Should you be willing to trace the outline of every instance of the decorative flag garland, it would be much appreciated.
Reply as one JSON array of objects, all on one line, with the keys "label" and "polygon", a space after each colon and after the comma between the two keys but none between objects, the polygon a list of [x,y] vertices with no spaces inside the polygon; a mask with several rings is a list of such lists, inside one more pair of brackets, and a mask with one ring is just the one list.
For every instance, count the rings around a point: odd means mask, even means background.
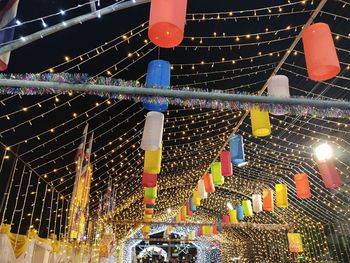
[{"label": "decorative flag garland", "polygon": [[[138,102],[167,103],[175,106],[186,107],[195,107],[217,109],[248,110],[258,107],[263,111],[286,111],[293,115],[302,115],[317,116],[335,118],[344,118],[350,116],[350,109],[326,108],[317,108],[309,106],[273,104],[259,103],[229,101],[189,98],[177,98],[157,96],[126,95],[115,92],[102,92],[93,91],[84,93],[113,99],[126,100],[132,100]],[[33,81],[43,81],[76,84],[85,84],[115,86],[125,86],[145,88],[136,81],[128,81],[104,77],[99,77],[92,79],[86,74],[78,74],[64,73],[52,74],[48,73],[42,74],[0,74],[0,78],[7,79]],[[42,95],[59,94],[63,95],[74,93],[70,90],[29,87],[22,88],[18,87],[0,87],[0,95]],[[208,90],[199,89],[170,87],[169,90],[180,90],[189,91],[208,92]],[[209,92],[218,93],[227,93],[222,90],[212,90]],[[248,93],[236,93],[234,94],[249,95]],[[318,98],[309,98],[307,99],[316,100]],[[295,97],[293,98],[304,98],[306,97]],[[159,87],[151,87],[154,88],[161,88]]]}]

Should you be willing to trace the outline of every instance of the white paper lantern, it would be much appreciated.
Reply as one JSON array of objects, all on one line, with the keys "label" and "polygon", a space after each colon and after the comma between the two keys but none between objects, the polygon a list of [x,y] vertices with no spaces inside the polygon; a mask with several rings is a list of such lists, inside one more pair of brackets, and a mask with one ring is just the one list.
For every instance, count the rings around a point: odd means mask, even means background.
[{"label": "white paper lantern", "polygon": [[[289,78],[283,75],[276,75],[272,77],[271,77],[268,82],[268,95],[274,97],[288,98],[290,97],[289,84]],[[288,110],[280,108],[280,110],[278,107],[273,110],[269,113],[276,115],[284,115],[284,114],[288,113]]]},{"label": "white paper lantern", "polygon": [[35,245],[36,241],[32,239],[33,240],[29,240],[26,250],[22,255],[17,258],[16,259],[15,263],[32,263],[32,259]]},{"label": "white paper lantern", "polygon": [[150,151],[154,151],[159,150],[162,142],[163,133],[164,119],[164,115],[161,113],[152,111],[147,114],[141,143],[141,148],[144,150]]},{"label": "white paper lantern", "polygon": [[204,181],[201,179],[199,180],[198,181],[198,195],[200,199],[206,199],[208,196],[208,194],[205,189]]},{"label": "white paper lantern", "polygon": [[256,213],[258,213],[262,211],[262,198],[261,194],[254,194],[252,197],[253,207],[253,211]]}]

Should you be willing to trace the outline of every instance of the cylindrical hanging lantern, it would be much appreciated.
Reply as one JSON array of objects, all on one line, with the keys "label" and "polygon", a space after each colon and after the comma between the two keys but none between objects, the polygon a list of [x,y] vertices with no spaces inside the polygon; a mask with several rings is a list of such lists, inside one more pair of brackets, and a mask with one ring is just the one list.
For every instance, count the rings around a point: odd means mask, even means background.
[{"label": "cylindrical hanging lantern", "polygon": [[145,233],[149,234],[151,230],[151,226],[149,225],[144,225],[143,228],[142,232],[143,231]]},{"label": "cylindrical hanging lantern", "polygon": [[218,228],[216,225],[212,227],[213,233],[212,231],[213,235],[215,235],[219,234]]},{"label": "cylindrical hanging lantern", "polygon": [[223,185],[224,183],[224,177],[222,176],[221,169],[221,163],[219,162],[213,162],[211,165],[211,172],[213,180],[213,182],[215,186],[219,185]]},{"label": "cylindrical hanging lantern", "polygon": [[156,199],[146,198],[146,196],[143,200],[143,203],[147,205],[147,204],[151,205],[155,205],[156,201]]},{"label": "cylindrical hanging lantern", "polygon": [[145,212],[145,214],[149,215],[153,215],[154,211],[154,209],[147,209],[146,207]]},{"label": "cylindrical hanging lantern", "polygon": [[334,189],[339,187],[343,184],[337,170],[332,159],[328,159],[330,160],[321,161],[317,161],[319,171],[324,183],[325,187],[330,189]]},{"label": "cylindrical hanging lantern", "polygon": [[304,173],[294,174],[294,180],[296,187],[296,191],[298,198],[303,199],[309,198],[311,197],[311,193],[309,183],[308,176]]},{"label": "cylindrical hanging lantern", "polygon": [[244,219],[244,213],[243,206],[241,205],[237,205],[237,218],[239,221],[243,221]]},{"label": "cylindrical hanging lantern", "polygon": [[[196,190],[193,192],[193,196],[194,204],[197,208],[198,207],[200,206],[200,202],[201,200],[198,193],[198,190]],[[204,182],[203,183],[204,185]]]},{"label": "cylindrical hanging lantern", "polygon": [[145,150],[146,151],[155,151],[160,149],[162,141],[163,133],[164,120],[164,116],[163,114],[159,112],[152,111],[147,114],[145,123],[143,133],[141,144],[141,149]]},{"label": "cylindrical hanging lantern", "polygon": [[[168,89],[170,85],[170,64],[168,61],[162,60],[152,60],[148,65],[146,80],[145,84],[146,88],[155,88]],[[149,111],[164,112],[168,109],[168,104],[164,99],[164,103],[149,102],[147,101],[143,103],[143,107]]]},{"label": "cylindrical hanging lantern", "polygon": [[212,175],[208,173],[206,173],[205,175],[204,173],[203,179],[205,187],[205,191],[208,193],[214,193],[215,191],[215,184],[214,186]]},{"label": "cylindrical hanging lantern", "polygon": [[322,23],[315,23],[315,24],[308,26],[304,31],[302,35],[302,41],[303,43],[307,69],[310,80],[321,81],[330,79],[336,76],[340,71],[340,66],[338,58],[331,31],[328,24]]},{"label": "cylindrical hanging lantern", "polygon": [[196,205],[195,205],[193,196],[191,196],[189,201],[190,209],[192,212],[196,212]]},{"label": "cylindrical hanging lantern", "polygon": [[217,230],[220,234],[223,230],[223,227],[220,225],[218,227],[217,225]]},{"label": "cylindrical hanging lantern", "polygon": [[198,192],[198,197],[201,199],[206,199],[208,195],[207,196],[207,191],[206,191],[204,182],[201,178],[200,180],[198,180],[197,188]]},{"label": "cylindrical hanging lantern", "polygon": [[203,235],[207,237],[211,237],[212,235],[212,226],[203,226]]},{"label": "cylindrical hanging lantern", "polygon": [[230,149],[231,162],[236,165],[241,165],[239,164],[245,163],[244,144],[243,138],[242,136],[238,134],[234,134],[230,139],[229,143]]},{"label": "cylindrical hanging lantern", "polygon": [[252,204],[250,200],[243,200],[242,203],[243,208],[244,216],[248,217],[253,216]]},{"label": "cylindrical hanging lantern", "polygon": [[[290,98],[289,84],[289,80],[287,76],[281,75],[276,75],[271,77],[268,81],[268,95],[274,97]],[[271,114],[278,115],[283,115],[288,113],[289,112],[287,109],[275,107],[274,109],[270,111]]]},{"label": "cylindrical hanging lantern", "polygon": [[276,206],[280,208],[287,208],[288,206],[288,195],[287,186],[284,184],[277,184],[275,185],[276,199]]},{"label": "cylindrical hanging lantern", "polygon": [[273,211],[274,207],[273,195],[273,191],[269,189],[264,189],[263,192],[263,210],[269,212]]},{"label": "cylindrical hanging lantern", "polygon": [[223,223],[226,224],[230,224],[230,215],[223,215]]},{"label": "cylindrical hanging lantern", "polygon": [[192,231],[190,231],[188,235],[188,241],[193,241],[195,237],[195,233]]},{"label": "cylindrical hanging lantern", "polygon": [[172,48],[178,46],[182,42],[184,35],[184,30],[186,19],[187,0],[151,0],[150,18],[149,25],[148,35],[151,41],[156,45],[163,48]]},{"label": "cylindrical hanging lantern", "polygon": [[151,188],[145,187],[144,189],[145,193],[145,197],[149,199],[156,199],[157,197],[157,187],[149,187]]},{"label": "cylindrical hanging lantern", "polygon": [[220,153],[221,170],[222,176],[231,176],[233,175],[231,159],[230,152],[228,151],[224,151]]},{"label": "cylindrical hanging lantern", "polygon": [[157,184],[157,174],[153,174],[143,173],[142,180],[142,186],[145,187],[155,187]]},{"label": "cylindrical hanging lantern", "polygon": [[162,151],[162,146],[159,146],[161,147],[157,150],[153,151],[145,151],[144,168],[144,172],[150,174],[159,174],[161,170]]},{"label": "cylindrical hanging lantern", "polygon": [[237,216],[237,210],[233,209],[235,210],[229,210],[229,216],[230,224],[236,224],[238,223]]},{"label": "cylindrical hanging lantern", "polygon": [[185,206],[184,205],[181,209],[181,221],[186,221],[187,215],[187,207]]},{"label": "cylindrical hanging lantern", "polygon": [[258,108],[256,107],[251,109],[250,114],[251,120],[251,124],[252,132],[253,136],[259,137],[263,137],[268,136],[271,134],[271,127],[270,123],[269,114],[267,111],[262,111]]},{"label": "cylindrical hanging lantern", "polygon": [[186,212],[187,216],[192,216],[193,215],[192,212],[189,201],[187,201],[186,204]]},{"label": "cylindrical hanging lantern", "polygon": [[150,220],[152,219],[152,215],[144,214],[144,218]]},{"label": "cylindrical hanging lantern", "polygon": [[260,194],[253,194],[252,198],[253,204],[253,211],[256,213],[258,213],[262,211],[262,199]]}]

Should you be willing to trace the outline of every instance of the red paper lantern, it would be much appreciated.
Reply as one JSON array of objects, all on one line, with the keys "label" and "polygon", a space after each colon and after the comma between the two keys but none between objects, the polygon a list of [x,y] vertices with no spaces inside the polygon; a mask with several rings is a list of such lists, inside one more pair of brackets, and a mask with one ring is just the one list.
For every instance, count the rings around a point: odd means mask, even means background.
[{"label": "red paper lantern", "polygon": [[306,62],[308,74],[311,80],[320,81],[327,80],[336,76],[340,71],[340,66],[334,43],[331,31],[328,25],[324,23],[315,23],[305,29],[302,35],[302,39],[303,43]]},{"label": "red paper lantern", "polygon": [[155,205],[156,199],[154,199],[144,198],[144,204]]},{"label": "red paper lantern", "polygon": [[190,204],[189,201],[187,201],[186,206],[186,212],[187,216],[192,216],[193,214],[190,208]]},{"label": "red paper lantern", "polygon": [[220,153],[221,169],[221,174],[224,176],[231,176],[233,175],[231,159],[231,156],[229,151],[224,151]]},{"label": "red paper lantern", "polygon": [[308,176],[304,173],[294,174],[294,180],[296,187],[296,191],[298,198],[303,199],[310,198],[311,196],[310,188],[309,183]]},{"label": "red paper lantern", "polygon": [[223,223],[226,224],[230,224],[230,216],[228,215],[224,215],[223,218]]},{"label": "red paper lantern", "polygon": [[207,193],[214,193],[215,191],[215,187],[213,181],[212,175],[208,173],[207,173],[203,176],[204,186],[205,184],[205,189]]},{"label": "red paper lantern", "polygon": [[154,211],[153,209],[145,209],[145,214],[149,215],[153,215]]},{"label": "red paper lantern", "polygon": [[142,186],[144,187],[148,187],[153,188],[151,187],[156,187],[157,183],[157,174],[155,174],[143,173],[142,180]]},{"label": "red paper lantern", "polygon": [[213,226],[213,235],[215,235],[219,234],[218,229],[217,231],[217,226],[215,226],[217,225]]},{"label": "red paper lantern", "polygon": [[156,45],[160,47],[167,48],[172,48],[178,46],[182,42],[184,35],[184,30],[186,19],[187,0],[151,0],[150,18],[149,25],[148,35],[151,41]]},{"label": "red paper lantern", "polygon": [[334,164],[332,159],[327,159],[329,160],[317,161],[317,162],[320,174],[323,180],[325,187],[330,189],[334,189],[339,187],[343,184],[342,183],[341,179]]}]

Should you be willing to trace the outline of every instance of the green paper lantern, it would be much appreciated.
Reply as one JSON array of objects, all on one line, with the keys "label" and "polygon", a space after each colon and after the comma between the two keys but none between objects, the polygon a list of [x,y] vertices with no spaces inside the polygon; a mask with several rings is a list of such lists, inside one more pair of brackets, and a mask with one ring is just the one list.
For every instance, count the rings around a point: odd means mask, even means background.
[{"label": "green paper lantern", "polygon": [[211,164],[211,172],[213,180],[214,185],[223,185],[224,183],[224,177],[222,176],[221,167],[221,163],[219,162],[215,162]]},{"label": "green paper lantern", "polygon": [[242,203],[243,208],[244,216],[248,217],[253,216],[252,204],[250,200],[243,200]]},{"label": "green paper lantern", "polygon": [[149,199],[156,199],[157,197],[157,187],[153,187],[149,188],[144,188],[145,193],[145,197]]}]

